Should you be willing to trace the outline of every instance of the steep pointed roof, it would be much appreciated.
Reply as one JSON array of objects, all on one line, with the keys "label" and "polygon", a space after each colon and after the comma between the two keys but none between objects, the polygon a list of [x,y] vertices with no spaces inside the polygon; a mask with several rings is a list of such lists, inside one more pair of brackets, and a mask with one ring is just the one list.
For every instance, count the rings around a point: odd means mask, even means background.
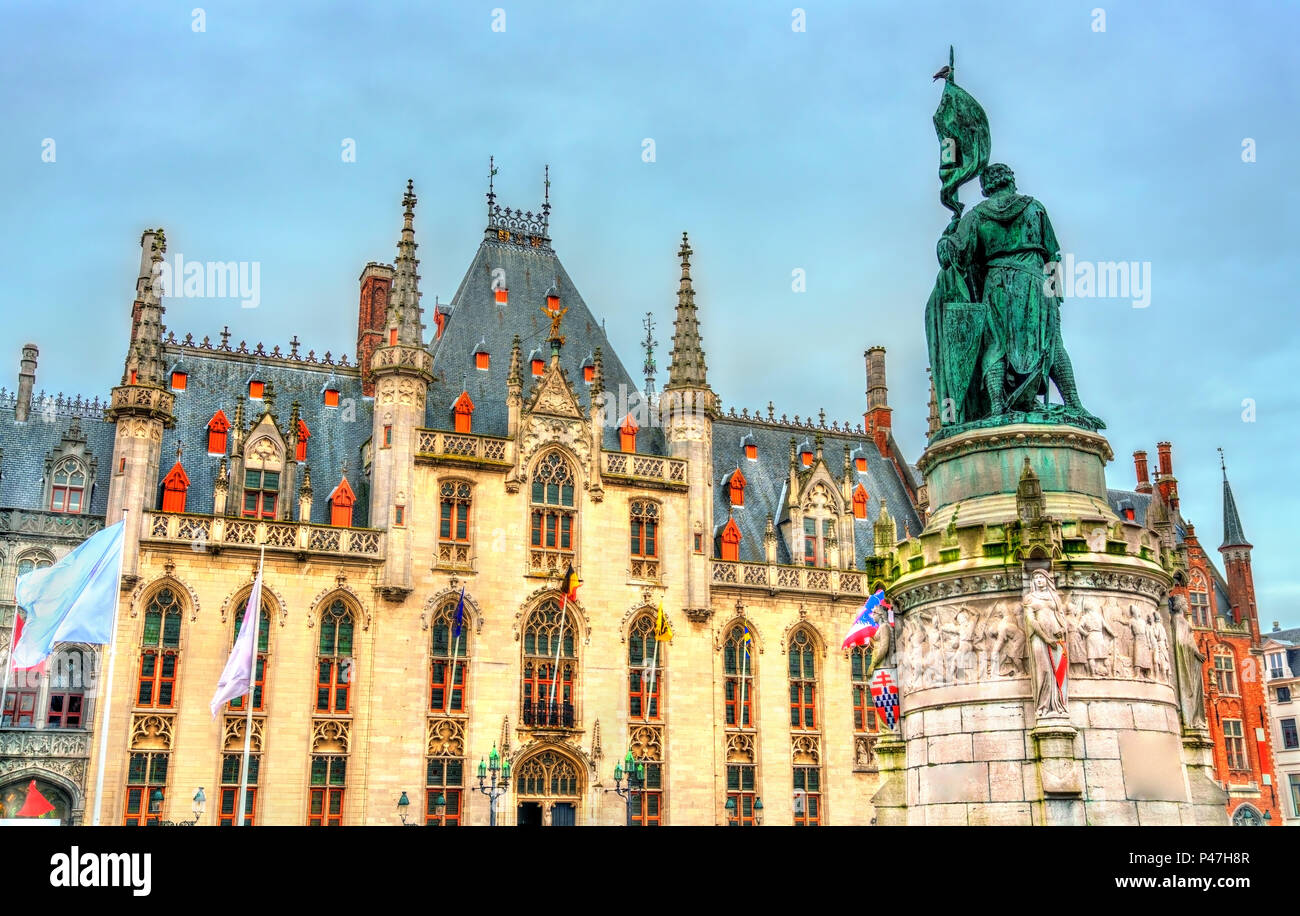
[{"label": "steep pointed roof", "polygon": [[408,180],[406,191],[402,199],[404,209],[403,226],[398,243],[398,256],[394,265],[394,278],[388,308],[386,328],[398,328],[398,343],[407,346],[421,346],[423,341],[422,332],[424,328],[420,300],[417,249],[413,227],[414,209],[417,202],[412,180]]},{"label": "steep pointed roof", "polygon": [[1226,464],[1223,463],[1221,454],[1221,467],[1223,471],[1223,518],[1224,540],[1219,549],[1222,550],[1233,547],[1252,547],[1245,536],[1233,495],[1226,473]]},{"label": "steep pointed roof", "polygon": [[689,245],[687,233],[683,232],[681,245],[678,252],[681,259],[681,273],[675,319],[669,379],[666,389],[685,388],[708,388],[707,367],[701,339],[690,271],[690,257],[693,252]]},{"label": "steep pointed roof", "polygon": [[[594,384],[583,381],[582,362],[599,347],[603,354],[603,386],[617,405],[637,402],[642,395],[605,335],[604,328],[583,299],[552,246],[543,221],[493,206],[484,236],[451,301],[443,335],[428,344],[435,361],[426,424],[432,428],[446,429],[452,418],[433,406],[452,402],[462,392],[461,378],[468,377],[468,392],[477,406],[474,429],[488,435],[505,436],[507,428],[507,385],[513,373],[527,403],[531,385],[541,383],[521,366],[512,366],[512,348],[517,336],[522,354],[540,347],[544,353],[551,323],[545,312],[547,290],[555,284],[562,308],[567,309],[560,330],[566,340],[558,356],[584,414],[589,408]],[[665,454],[662,434],[658,428],[638,441],[638,451]],[[475,370],[474,353],[481,341],[492,359],[487,370]],[[509,287],[508,303],[498,303],[491,287],[495,277]],[[607,428],[605,447],[618,449],[618,429]]]}]

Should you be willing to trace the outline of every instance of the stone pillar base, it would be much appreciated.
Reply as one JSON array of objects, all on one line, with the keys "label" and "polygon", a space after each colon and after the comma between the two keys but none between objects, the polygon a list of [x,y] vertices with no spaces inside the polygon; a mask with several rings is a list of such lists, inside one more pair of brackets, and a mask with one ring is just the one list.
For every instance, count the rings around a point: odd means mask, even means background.
[{"label": "stone pillar base", "polygon": [[872,797],[876,826],[905,826],[907,821],[907,807],[905,773],[906,746],[900,732],[883,734],[876,742],[874,751],[881,780],[881,786]]},{"label": "stone pillar base", "polygon": [[1038,763],[1037,767],[1041,796],[1038,802],[1037,823],[1045,825],[1083,825],[1083,776],[1081,764],[1075,757],[1074,749],[1077,732],[1066,716],[1054,717],[1040,717],[1030,733]]}]

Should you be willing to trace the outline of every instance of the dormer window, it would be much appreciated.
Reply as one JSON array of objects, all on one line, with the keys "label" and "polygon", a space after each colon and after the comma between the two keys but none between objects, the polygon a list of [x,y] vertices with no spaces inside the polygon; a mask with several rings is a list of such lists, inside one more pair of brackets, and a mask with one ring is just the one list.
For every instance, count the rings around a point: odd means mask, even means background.
[{"label": "dormer window", "polygon": [[389,346],[396,346],[398,342],[398,329],[395,327],[389,329]]},{"label": "dormer window", "polygon": [[852,499],[852,505],[854,517],[860,520],[867,520],[867,511],[868,495],[863,485],[859,483],[853,492]]},{"label": "dormer window", "polygon": [[859,473],[866,473],[867,469],[867,458],[863,455],[859,454],[854,460],[856,469]]},{"label": "dormer window", "polygon": [[208,443],[207,450],[209,454],[225,455],[227,447],[227,435],[231,425],[223,411],[219,409],[213,416],[208,425]]},{"label": "dormer window", "polygon": [[347,481],[344,477],[332,493],[329,499],[330,515],[330,525],[337,527],[351,527],[353,508],[355,501],[355,496]]},{"label": "dormer window", "polygon": [[461,395],[457,398],[452,407],[454,419],[454,430],[458,433],[470,433],[472,426],[472,414],[476,407],[466,391],[462,391]]},{"label": "dormer window", "polygon": [[732,506],[744,506],[744,493],[746,485],[746,479],[738,467],[729,476],[726,481],[727,490],[729,495],[729,499]]},{"label": "dormer window", "polygon": [[82,464],[71,457],[60,462],[54,470],[50,507],[51,511],[60,513],[79,514],[83,507],[86,476]]},{"label": "dormer window", "polygon": [[296,460],[300,462],[306,461],[307,442],[311,435],[307,426],[303,420],[299,418],[297,426],[298,439],[296,449]]},{"label": "dormer window", "polygon": [[256,469],[250,469],[245,471],[243,516],[249,518],[275,519],[280,483],[280,475],[278,471],[267,471]]},{"label": "dormer window", "polygon": [[335,388],[326,388],[323,393],[323,404],[327,407],[337,408],[340,403],[340,391]]},{"label": "dormer window", "polygon": [[752,444],[746,444],[744,448],[746,457],[748,460],[755,461],[757,460],[757,445],[750,443]]},{"label": "dormer window", "polygon": [[185,371],[177,370],[171,373],[171,388],[176,391],[185,391],[187,387],[187,374]]},{"label": "dormer window", "polygon": [[485,371],[489,369],[490,363],[490,358],[485,338],[481,339],[476,349],[474,356],[476,369]]},{"label": "dormer window", "polygon": [[594,360],[592,356],[588,356],[582,365],[582,375],[584,383],[591,384],[594,380]]},{"label": "dormer window", "polygon": [[739,545],[741,538],[741,533],[738,526],[733,518],[729,518],[720,535],[720,555],[722,560],[735,562],[739,561]]},{"label": "dormer window", "polygon": [[494,289],[494,299],[496,304],[501,305],[506,305],[508,301],[508,289],[504,287],[498,287]]},{"label": "dormer window", "polygon": [[801,451],[800,455],[801,461],[801,465],[806,468],[812,466],[814,454],[811,450],[806,449]]},{"label": "dormer window", "polygon": [[264,381],[249,381],[248,397],[257,400],[263,399],[264,393]]},{"label": "dormer window", "polygon": [[631,415],[628,415],[619,430],[620,438],[620,449],[625,452],[636,452],[636,438],[638,427]]},{"label": "dormer window", "polygon": [[178,460],[163,481],[163,488],[162,511],[169,513],[183,513],[185,509],[189,479],[181,464]]},{"label": "dormer window", "polygon": [[530,362],[531,374],[535,377],[541,377],[544,373],[545,367],[545,363],[540,351],[534,349],[530,355]]}]

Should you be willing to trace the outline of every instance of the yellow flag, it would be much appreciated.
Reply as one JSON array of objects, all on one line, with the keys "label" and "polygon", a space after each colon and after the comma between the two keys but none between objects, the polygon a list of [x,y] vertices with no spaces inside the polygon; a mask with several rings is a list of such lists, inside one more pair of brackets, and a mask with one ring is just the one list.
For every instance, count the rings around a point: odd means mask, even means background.
[{"label": "yellow flag", "polygon": [[664,615],[661,602],[658,609],[658,612],[655,624],[655,637],[656,641],[667,641],[672,639],[673,632]]}]

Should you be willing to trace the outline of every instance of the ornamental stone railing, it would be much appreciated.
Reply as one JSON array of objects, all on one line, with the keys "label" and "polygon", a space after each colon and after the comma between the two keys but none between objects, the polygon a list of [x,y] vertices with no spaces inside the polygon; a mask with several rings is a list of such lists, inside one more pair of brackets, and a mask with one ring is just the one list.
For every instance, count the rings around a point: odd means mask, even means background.
[{"label": "ornamental stone railing", "polygon": [[435,459],[467,459],[504,465],[508,463],[507,450],[510,439],[430,429],[417,429],[417,457]]},{"label": "ornamental stone railing", "polygon": [[831,596],[866,597],[869,585],[866,573],[861,571],[772,564],[713,560],[711,564],[711,583],[718,586],[762,589],[774,594],[781,591],[813,593]]},{"label": "ornamental stone railing", "polygon": [[90,756],[90,732],[83,730],[61,729],[39,729],[12,727],[0,728],[0,758],[85,758]]},{"label": "ornamental stone railing", "polygon": [[104,517],[15,508],[0,509],[0,533],[12,533],[66,538],[81,541],[103,529]]},{"label": "ornamental stone railing", "polygon": [[269,552],[314,553],[382,561],[384,557],[384,532],[374,529],[330,526],[284,521],[264,521],[189,514],[146,512],[142,536],[144,540],[185,544],[196,552],[233,547],[258,548],[265,546]]},{"label": "ornamental stone railing", "polygon": [[687,485],[686,460],[613,451],[602,451],[602,474],[614,478],[627,478],[638,483],[652,482]]}]

